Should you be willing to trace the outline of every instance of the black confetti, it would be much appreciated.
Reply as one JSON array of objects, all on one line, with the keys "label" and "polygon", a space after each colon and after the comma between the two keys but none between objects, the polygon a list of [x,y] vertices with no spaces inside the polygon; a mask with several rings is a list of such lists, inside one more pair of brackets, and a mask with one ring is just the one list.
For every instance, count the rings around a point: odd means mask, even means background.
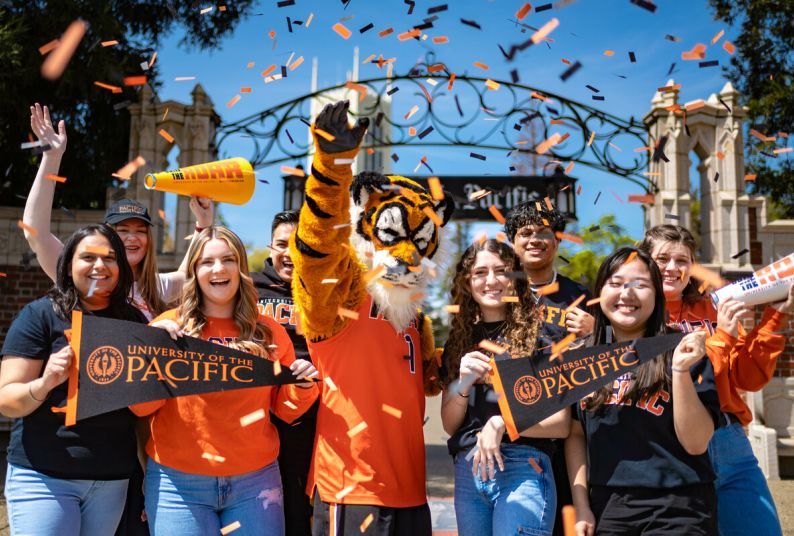
[{"label": "black confetti", "polygon": [[705,68],[709,67],[718,66],[720,61],[716,60],[711,60],[709,61],[699,62],[699,68]]},{"label": "black confetti", "polygon": [[365,26],[359,29],[359,32],[362,34],[371,29],[375,26],[374,25],[373,23],[370,23]]},{"label": "black confetti", "polygon": [[535,12],[538,13],[549,10],[551,10],[553,6],[554,5],[550,3],[548,4],[540,5],[535,8]]},{"label": "black confetti", "polygon": [[434,130],[434,126],[429,126],[424,130],[418,134],[418,138],[421,140],[422,139],[428,135]]},{"label": "black confetti", "polygon": [[655,13],[657,6],[651,2],[644,0],[630,0],[632,4],[634,4],[653,13]]},{"label": "black confetti", "polygon": [[676,220],[676,221],[680,220],[680,217],[677,215],[669,213],[666,213],[664,216],[665,219],[669,219]]},{"label": "black confetti", "polygon": [[591,91],[595,93],[600,93],[600,90],[591,85],[586,85],[585,87]]},{"label": "black confetti", "polygon": [[396,153],[392,153],[391,155],[391,159],[396,163],[399,161],[399,157]]},{"label": "black confetti", "polygon": [[599,230],[600,228],[600,226],[598,225],[594,225],[587,229],[587,232],[594,232]]},{"label": "black confetti", "polygon": [[295,0],[282,0],[277,3],[277,7],[280,8],[295,5]]},{"label": "black confetti", "polygon": [[441,4],[443,5],[440,5],[428,8],[427,13],[430,14],[438,13],[440,12],[447,11],[449,5],[445,4]]},{"label": "black confetti", "polygon": [[664,151],[666,144],[668,140],[668,135],[663,135],[660,139],[654,150],[652,157],[652,162],[657,162],[661,159],[668,161],[666,155],[665,157]]},{"label": "black confetti", "polygon": [[595,205],[598,201],[601,195],[601,191],[598,192],[593,204]]},{"label": "black confetti", "polygon": [[600,101],[604,101],[605,99],[605,97],[600,95],[593,95],[591,96],[592,100]]},{"label": "black confetti", "polygon": [[61,205],[59,208],[72,220],[76,220],[76,215],[71,211],[67,208],[65,206]]},{"label": "black confetti", "polygon": [[732,111],[728,104],[720,97],[718,97],[719,102],[725,107],[729,114],[732,114]]},{"label": "black confetti", "polygon": [[667,72],[666,76],[668,76],[673,73],[674,70],[676,66],[676,62],[673,62]]},{"label": "black confetti", "polygon": [[745,255],[750,252],[750,250],[746,248],[744,249],[743,249],[736,254],[731,257],[733,259],[737,259]]},{"label": "black confetti", "polygon": [[411,0],[404,0],[404,3],[410,6],[409,7],[407,14],[410,15],[412,14],[415,7],[415,1]]},{"label": "black confetti", "polygon": [[716,172],[715,175],[714,179],[713,179],[715,183],[718,182],[720,174],[718,173],[720,172]]},{"label": "black confetti", "polygon": [[457,109],[460,116],[462,117],[464,116],[457,94],[455,94],[454,98]]},{"label": "black confetti", "polygon": [[475,28],[480,30],[482,29],[480,25],[475,21],[465,19],[461,18],[460,21],[464,24]]},{"label": "black confetti", "polygon": [[583,65],[578,61],[577,61],[573,64],[560,75],[560,79],[564,82],[579,70]]},{"label": "black confetti", "polygon": [[375,124],[376,126],[380,126],[380,124],[382,121],[384,117],[384,113],[383,112],[379,112],[376,118]]},{"label": "black confetti", "polygon": [[288,129],[285,129],[286,134],[292,145],[293,144],[294,146],[294,140],[291,135]]},{"label": "black confetti", "polygon": [[484,161],[486,160],[486,156],[478,154],[479,153],[470,152],[470,157],[473,158],[475,158]]},{"label": "black confetti", "polygon": [[665,39],[674,42],[680,42],[683,40],[679,37],[668,34],[666,36],[665,34]]},{"label": "black confetti", "polygon": [[123,101],[113,105],[113,110],[116,111],[126,108],[133,103],[131,102],[133,101],[126,100],[124,101]]},{"label": "black confetti", "polygon": [[561,255],[557,255],[557,258],[561,260],[566,264],[570,264],[570,261],[565,257]]},{"label": "black confetti", "polygon": [[513,83],[518,83],[519,81],[519,75],[517,70],[514,69],[510,71],[511,79]]},{"label": "black confetti", "polygon": [[398,91],[399,91],[399,87],[394,87],[387,91],[387,95],[392,95]]},{"label": "black confetti", "polygon": [[281,73],[283,78],[286,78],[287,76],[287,67],[285,66],[281,66]]},{"label": "black confetti", "polygon": [[288,31],[289,33],[293,33],[292,25],[290,17],[286,17],[288,26]]},{"label": "black confetti", "polygon": [[633,51],[629,51],[628,55],[629,55],[630,62],[635,63],[636,61],[636,56],[634,52]]}]

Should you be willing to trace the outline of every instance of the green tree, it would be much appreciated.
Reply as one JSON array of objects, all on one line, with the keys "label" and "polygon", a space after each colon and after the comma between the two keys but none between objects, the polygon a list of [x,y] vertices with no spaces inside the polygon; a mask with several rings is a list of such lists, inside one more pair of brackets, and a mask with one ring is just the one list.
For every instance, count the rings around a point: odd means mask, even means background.
[{"label": "green tree", "polygon": [[733,84],[742,94],[748,107],[748,126],[776,140],[765,142],[752,135],[745,135],[747,173],[757,174],[752,190],[777,201],[776,210],[770,216],[781,215],[794,218],[794,164],[788,155],[775,155],[772,150],[789,139],[778,134],[782,132],[789,132],[794,121],[794,92],[791,87],[794,69],[794,4],[791,0],[709,0],[717,18],[729,24],[741,23],[741,30],[735,42],[736,51],[726,72]]},{"label": "green tree", "polygon": [[[126,106],[138,99],[138,89],[123,86],[123,77],[145,74],[154,90],[160,86],[157,61],[144,73],[140,63],[149,62],[164,37],[179,27],[184,29],[183,47],[211,48],[217,45],[251,10],[252,2],[248,0],[230,2],[222,12],[217,6],[209,13],[201,14],[201,6],[195,3],[170,0],[115,0],[111,2],[76,0],[5,0],[0,5],[0,99],[3,103],[0,111],[0,205],[22,205],[33,178],[40,158],[27,150],[20,150],[20,144],[27,141],[30,130],[29,105],[35,102],[49,105],[54,119],[65,119],[70,142],[59,172],[70,180],[56,191],[56,203],[71,208],[96,208],[104,205],[106,188],[116,183],[111,174],[127,162],[130,124]],[[55,39],[77,18],[85,20],[90,26],[61,78],[53,82],[45,81],[39,73],[43,59],[37,48]],[[94,85],[94,80],[124,88],[116,94]],[[117,46],[101,47],[100,41],[118,40]]]},{"label": "green tree", "polygon": [[250,272],[259,272],[263,270],[266,262],[270,255],[270,249],[266,247],[262,248],[251,249],[249,245],[248,250],[248,266]]},{"label": "green tree", "polygon": [[632,245],[636,242],[630,237],[626,235],[623,227],[616,223],[616,217],[610,213],[600,217],[596,223],[587,227],[580,235],[587,247],[576,252],[567,246],[561,246],[559,254],[567,259],[569,263],[560,266],[558,272],[584,285],[592,290],[594,285],[598,268],[605,257],[619,247]]}]

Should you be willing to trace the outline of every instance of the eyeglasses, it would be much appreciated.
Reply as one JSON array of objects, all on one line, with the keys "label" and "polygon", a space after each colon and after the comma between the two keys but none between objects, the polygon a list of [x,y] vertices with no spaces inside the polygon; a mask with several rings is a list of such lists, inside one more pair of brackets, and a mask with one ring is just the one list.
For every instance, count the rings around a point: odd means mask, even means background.
[{"label": "eyeglasses", "polygon": [[554,231],[547,227],[540,230],[534,231],[528,228],[522,229],[517,233],[517,237],[528,240],[534,235],[537,239],[546,241],[551,240],[556,238]]}]

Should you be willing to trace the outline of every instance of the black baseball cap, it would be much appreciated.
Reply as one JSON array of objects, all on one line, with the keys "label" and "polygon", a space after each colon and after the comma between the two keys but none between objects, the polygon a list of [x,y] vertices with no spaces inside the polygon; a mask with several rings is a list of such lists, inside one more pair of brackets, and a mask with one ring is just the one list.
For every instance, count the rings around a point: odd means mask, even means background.
[{"label": "black baseball cap", "polygon": [[122,199],[115,202],[107,209],[104,220],[106,224],[114,225],[126,219],[135,218],[142,220],[149,225],[153,225],[147,208],[143,204],[131,199]]}]

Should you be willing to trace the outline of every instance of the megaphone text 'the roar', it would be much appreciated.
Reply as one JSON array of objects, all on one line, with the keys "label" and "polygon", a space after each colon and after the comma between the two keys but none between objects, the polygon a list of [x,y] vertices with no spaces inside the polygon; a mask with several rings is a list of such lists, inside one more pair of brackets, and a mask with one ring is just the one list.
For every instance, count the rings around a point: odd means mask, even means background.
[{"label": "megaphone text 'the roar'", "polygon": [[238,157],[208,163],[189,166],[170,171],[166,171],[152,174],[147,174],[144,180],[145,189],[176,193],[188,196],[192,195],[208,198],[218,202],[224,202],[237,205],[242,205],[249,201],[253,194],[255,183],[255,174],[251,165],[247,160]]}]

